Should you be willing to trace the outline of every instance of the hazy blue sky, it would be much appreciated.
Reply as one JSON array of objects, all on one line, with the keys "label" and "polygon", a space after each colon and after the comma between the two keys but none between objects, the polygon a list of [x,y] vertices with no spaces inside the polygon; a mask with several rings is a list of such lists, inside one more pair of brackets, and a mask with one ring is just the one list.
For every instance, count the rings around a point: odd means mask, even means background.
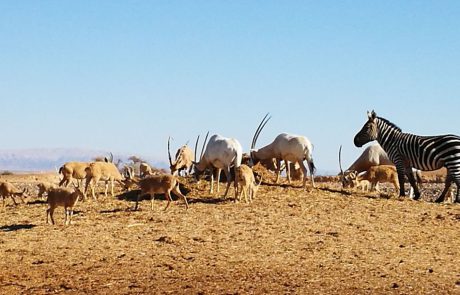
[{"label": "hazy blue sky", "polygon": [[273,116],[260,137],[258,147],[268,143],[279,133],[288,132],[307,136],[315,146],[313,154],[318,169],[336,170],[338,146],[344,144],[343,162],[346,167],[363,151],[353,146],[353,137],[366,120],[366,111],[372,109],[401,127],[404,131],[422,134],[460,133],[460,23],[460,1],[100,1],[0,1],[0,122],[2,137],[0,148],[73,147],[108,150],[166,160],[166,140],[169,135],[174,136],[174,148],[207,131],[238,139],[247,152],[258,121],[269,111]]}]

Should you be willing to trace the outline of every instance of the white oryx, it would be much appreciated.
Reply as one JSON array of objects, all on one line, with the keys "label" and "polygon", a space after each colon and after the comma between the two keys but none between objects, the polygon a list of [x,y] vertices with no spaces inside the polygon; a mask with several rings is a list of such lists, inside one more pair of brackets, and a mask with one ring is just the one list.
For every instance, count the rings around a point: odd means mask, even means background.
[{"label": "white oryx", "polygon": [[[241,165],[242,157],[242,147],[238,140],[231,138],[227,138],[216,134],[216,135],[211,136],[206,146],[206,141],[209,131],[204,141],[199,162],[194,162],[195,172],[197,177],[207,169],[209,168],[212,170],[211,175],[211,183],[210,192],[213,193],[213,186],[214,178],[213,171],[215,167],[217,170],[217,192],[219,192],[219,180],[221,171],[224,170],[227,181],[227,185],[224,197],[226,197],[232,180],[230,168],[233,167],[237,168]],[[234,186],[235,190],[235,201],[238,196],[238,176],[235,168]],[[195,154],[199,139],[198,137],[195,149]],[[207,149],[203,152],[205,145]]]},{"label": "white oryx", "polygon": [[275,138],[273,142],[259,149],[255,149],[256,142],[262,130],[271,117],[267,119],[268,113],[262,120],[255,133],[252,141],[250,153],[253,164],[257,164],[261,160],[275,158],[277,162],[276,168],[277,177],[276,182],[278,182],[280,174],[281,161],[285,161],[286,172],[289,183],[291,183],[290,168],[289,162],[294,163],[292,164],[298,163],[303,171],[303,187],[306,188],[307,174],[307,169],[302,161],[306,160],[308,164],[311,176],[312,186],[315,187],[314,180],[314,175],[315,167],[312,156],[313,144],[304,136],[295,135],[286,133],[281,133]]}]

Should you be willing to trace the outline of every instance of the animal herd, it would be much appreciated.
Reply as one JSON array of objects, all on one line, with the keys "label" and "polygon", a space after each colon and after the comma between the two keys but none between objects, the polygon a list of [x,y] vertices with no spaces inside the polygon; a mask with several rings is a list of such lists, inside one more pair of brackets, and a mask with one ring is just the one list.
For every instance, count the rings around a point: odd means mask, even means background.
[{"label": "animal herd", "polygon": [[[316,168],[312,157],[313,146],[307,137],[285,133],[281,133],[269,144],[260,148],[256,148],[258,137],[271,117],[267,114],[259,124],[253,137],[249,154],[243,154],[243,148],[237,139],[224,137],[215,133],[208,140],[209,132],[205,137],[199,158],[196,154],[199,140],[198,136],[195,146],[195,155],[187,144],[178,149],[174,161],[171,156],[170,147],[171,138],[168,138],[168,155],[171,174],[154,172],[148,164],[142,162],[139,167],[139,175],[135,175],[133,167],[126,166],[121,170],[113,162],[113,155],[103,161],[85,162],[67,162],[60,167],[59,172],[62,178],[58,185],[43,183],[38,185],[40,198],[47,192],[47,222],[54,224],[53,212],[59,205],[65,209],[65,224],[70,224],[74,207],[79,199],[85,200],[90,189],[93,200],[97,200],[95,191],[100,180],[105,183],[104,194],[106,198],[110,185],[110,194],[114,197],[114,186],[116,182],[127,190],[137,186],[140,190],[134,210],[138,210],[140,197],[150,194],[152,211],[154,194],[164,194],[168,202],[164,210],[169,207],[171,200],[171,193],[182,198],[188,209],[188,200],[179,188],[179,180],[178,175],[184,171],[186,175],[193,175],[197,180],[208,171],[210,179],[210,193],[214,192],[214,185],[218,193],[221,171],[223,170],[227,184],[224,195],[226,197],[232,182],[234,183],[235,200],[240,200],[243,194],[246,202],[252,202],[262,181],[256,178],[251,167],[259,163],[276,173],[276,182],[278,184],[282,168],[285,169],[289,184],[295,166],[302,176],[303,188],[306,188],[308,168],[310,173],[312,187],[315,187],[314,174]],[[401,197],[405,195],[404,186],[405,176],[409,181],[416,200],[421,196],[417,186],[421,181],[420,170],[432,170],[446,167],[448,171],[445,188],[437,202],[443,201],[451,182],[457,183],[457,192],[454,201],[459,201],[460,171],[460,137],[452,135],[424,137],[404,133],[395,125],[387,120],[379,117],[372,111],[360,132],[355,136],[354,143],[359,147],[370,141],[377,140],[378,144],[367,147],[361,155],[345,172],[341,168],[341,146],[339,152],[340,177],[343,188],[355,188],[363,190],[378,190],[378,182],[391,182]],[[0,182],[0,194],[3,198],[3,206],[7,197],[11,197],[16,205],[15,197],[23,197],[27,190],[20,191],[10,182]],[[73,188],[68,187],[73,183]]]}]

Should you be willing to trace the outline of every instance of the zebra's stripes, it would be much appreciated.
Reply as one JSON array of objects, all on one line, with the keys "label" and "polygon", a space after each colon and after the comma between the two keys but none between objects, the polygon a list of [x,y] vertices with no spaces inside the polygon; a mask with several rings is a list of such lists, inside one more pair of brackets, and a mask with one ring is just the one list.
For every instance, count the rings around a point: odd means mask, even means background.
[{"label": "zebra's stripes", "polygon": [[420,195],[414,178],[411,172],[412,168],[428,171],[446,167],[448,171],[444,190],[435,202],[440,202],[444,200],[445,196],[449,189],[452,182],[456,182],[457,188],[456,201],[458,201],[460,190],[460,137],[455,135],[425,136],[420,136],[408,133],[403,133],[399,127],[384,118],[377,117],[375,112],[368,113],[368,120],[361,130],[354,138],[355,146],[360,147],[371,140],[377,140],[397,168],[400,185],[400,195],[404,197],[404,175],[408,175],[407,176],[415,194],[414,199],[418,199]]}]

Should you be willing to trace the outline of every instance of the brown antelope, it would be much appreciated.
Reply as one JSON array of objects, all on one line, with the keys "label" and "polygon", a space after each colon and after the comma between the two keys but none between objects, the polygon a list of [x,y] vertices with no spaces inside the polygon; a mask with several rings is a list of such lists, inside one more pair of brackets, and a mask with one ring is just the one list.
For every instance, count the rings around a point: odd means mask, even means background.
[{"label": "brown antelope", "polygon": [[[340,146],[339,151],[339,163],[341,180],[343,188],[354,187],[358,186],[357,179],[359,173],[367,171],[372,167],[377,166],[394,166],[393,162],[389,159],[386,153],[379,144],[375,144],[366,148],[363,152],[353,164],[344,172],[341,165],[341,152],[342,146]],[[412,173],[417,183],[421,186],[422,180],[421,171],[413,169]],[[411,187],[410,193],[411,199],[413,195],[413,191]],[[376,189],[373,186],[372,189]]]},{"label": "brown antelope", "polygon": [[371,190],[377,190],[378,192],[377,185],[379,183],[386,182],[390,182],[394,185],[396,193],[398,193],[400,188],[399,183],[396,167],[392,165],[381,165],[377,166],[371,166],[365,173],[355,176],[358,183],[364,180],[370,181],[371,186]]},{"label": "brown antelope", "polygon": [[[228,138],[217,135],[212,135],[207,144],[206,143],[207,135],[204,142],[199,162],[194,162],[195,172],[196,177],[198,177],[207,169],[217,169],[217,192],[219,192],[219,182],[221,170],[224,171],[227,181],[227,185],[224,197],[226,197],[232,180],[230,168],[234,165],[235,169],[241,165],[242,157],[242,147],[238,140],[232,138]],[[234,182],[235,194],[235,200],[238,198],[238,176],[236,170]],[[211,172],[211,182],[210,193],[213,193],[213,188],[214,176]],[[203,150],[205,145],[206,145],[206,149],[203,155]],[[196,146],[195,151],[196,153]]]},{"label": "brown antelope", "polygon": [[111,196],[114,196],[114,181],[118,182],[124,186],[124,179],[120,172],[115,164],[108,162],[93,162],[85,169],[86,175],[85,196],[90,185],[93,199],[97,201],[95,194],[95,190],[97,183],[101,180],[105,181],[105,190],[104,194],[107,198],[108,187],[110,181],[111,189]]},{"label": "brown antelope", "polygon": [[186,144],[179,148],[176,153],[174,163],[172,160],[170,150],[170,141],[171,137],[169,137],[168,140],[168,155],[170,166],[171,174],[173,175],[177,175],[181,172],[179,171],[185,170],[186,174],[190,174],[193,164],[194,159],[193,152],[190,147]]},{"label": "brown antelope", "polygon": [[168,202],[164,210],[168,208],[172,199],[171,196],[171,192],[178,196],[183,198],[187,209],[188,209],[188,205],[187,198],[182,193],[179,188],[179,183],[177,177],[178,176],[166,174],[158,175],[151,175],[144,178],[140,179],[133,177],[132,170],[128,168],[128,176],[125,182],[126,186],[129,187],[133,184],[137,184],[141,191],[138,195],[136,201],[135,210],[138,210],[138,205],[140,197],[146,195],[150,195],[151,201],[151,210],[153,210],[154,196],[156,194],[165,194]]},{"label": "brown antelope", "polygon": [[249,202],[252,202],[253,198],[254,200],[257,192],[262,180],[262,177],[259,181],[259,184],[256,184],[254,175],[252,169],[248,166],[244,164],[243,164],[235,169],[238,170],[237,176],[238,174],[238,182],[241,188],[239,192],[238,200],[241,200],[241,195],[243,192],[245,199],[246,203],[248,203],[248,195],[249,197]]},{"label": "brown antelope", "polygon": [[85,169],[88,167],[89,163],[87,162],[68,162],[59,168],[59,173],[63,175],[63,179],[60,181],[59,186],[63,186],[68,187],[68,186],[72,180],[72,179],[76,179],[79,183],[83,182],[81,181],[86,178],[86,174]]},{"label": "brown antelope", "polygon": [[48,195],[47,202],[49,206],[47,210],[47,223],[49,223],[49,216],[53,225],[55,224],[53,216],[56,208],[60,206],[64,207],[65,213],[64,225],[70,225],[73,214],[73,208],[77,203],[79,197],[83,198],[83,192],[76,185],[74,190],[69,188],[52,188],[48,191]]},{"label": "brown antelope", "polygon": [[[307,169],[302,161],[306,160],[308,164],[311,176],[312,186],[315,187],[314,180],[314,175],[315,167],[312,156],[313,147],[310,141],[305,136],[301,136],[284,133],[278,135],[273,142],[259,149],[255,149],[256,142],[262,130],[271,117],[267,119],[268,113],[262,120],[255,132],[251,146],[251,151],[250,153],[253,164],[255,164],[261,160],[275,158],[277,162],[277,177],[276,182],[278,182],[280,174],[281,161],[287,163],[291,162],[295,164],[298,163],[303,171],[303,187],[306,188],[307,174]],[[289,184],[291,182],[290,169],[290,165],[286,164],[286,172]]]},{"label": "brown antelope", "polygon": [[37,184],[38,190],[38,197],[42,199],[43,199],[43,196],[45,193],[48,194],[49,190],[53,188],[56,188],[56,185],[52,183],[46,182],[41,182]]},{"label": "brown antelope", "polygon": [[153,172],[151,166],[144,162],[141,162],[139,166],[140,178],[145,177],[149,175],[153,175]]},{"label": "brown antelope", "polygon": [[26,193],[26,189],[25,187],[23,191],[20,191],[12,184],[8,182],[0,182],[0,196],[2,197],[3,201],[3,207],[5,207],[5,200],[7,197],[11,197],[15,205],[19,205],[18,204],[15,199],[15,196],[20,197],[22,202],[25,203],[24,196]]}]

